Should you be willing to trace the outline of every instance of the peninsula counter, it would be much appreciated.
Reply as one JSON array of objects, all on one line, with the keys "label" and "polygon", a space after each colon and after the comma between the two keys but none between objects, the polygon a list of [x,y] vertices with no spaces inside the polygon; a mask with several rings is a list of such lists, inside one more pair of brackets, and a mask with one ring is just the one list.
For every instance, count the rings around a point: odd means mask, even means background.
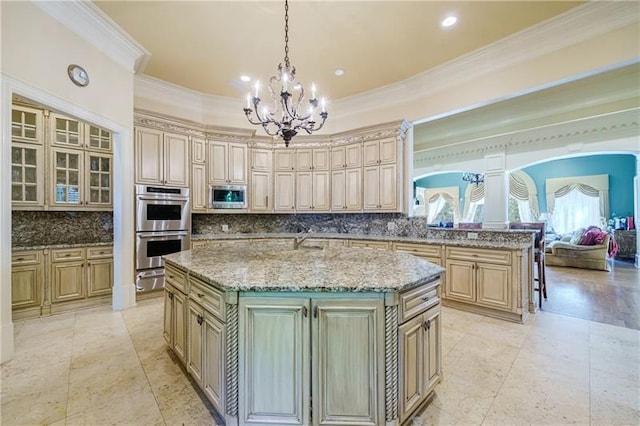
[{"label": "peninsula counter", "polygon": [[244,242],[177,253],[165,257],[166,274],[164,335],[170,347],[228,425],[267,425],[280,424],[303,425],[398,425],[409,422],[412,416],[427,403],[441,375],[440,290],[443,268],[406,253],[340,247],[295,245],[290,241],[278,242]]}]

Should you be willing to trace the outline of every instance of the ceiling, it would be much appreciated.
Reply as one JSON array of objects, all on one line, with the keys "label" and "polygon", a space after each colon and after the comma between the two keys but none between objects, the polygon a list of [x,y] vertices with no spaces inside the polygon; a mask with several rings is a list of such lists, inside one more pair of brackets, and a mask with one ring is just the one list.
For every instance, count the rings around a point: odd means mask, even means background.
[{"label": "ceiling", "polygon": [[[314,1],[291,0],[289,7],[289,55],[291,62],[297,69],[298,78],[308,91],[312,81],[318,86],[318,95],[334,100],[362,93],[406,79],[581,5],[583,1]],[[143,74],[207,94],[243,98],[252,83],[241,82],[239,78],[243,73],[264,83],[273,74],[284,56],[284,1],[124,1],[95,1],[100,8],[152,54]],[[450,13],[458,16],[458,24],[448,29],[442,29],[439,22]],[[338,68],[345,69],[345,74],[339,78],[333,73]]]}]

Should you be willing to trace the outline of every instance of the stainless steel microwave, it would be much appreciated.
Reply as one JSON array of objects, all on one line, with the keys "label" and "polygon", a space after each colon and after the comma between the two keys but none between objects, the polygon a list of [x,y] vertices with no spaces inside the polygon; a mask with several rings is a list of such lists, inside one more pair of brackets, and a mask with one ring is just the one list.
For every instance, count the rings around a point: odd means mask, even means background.
[{"label": "stainless steel microwave", "polygon": [[247,186],[243,185],[214,185],[210,187],[210,207],[214,209],[247,209]]}]

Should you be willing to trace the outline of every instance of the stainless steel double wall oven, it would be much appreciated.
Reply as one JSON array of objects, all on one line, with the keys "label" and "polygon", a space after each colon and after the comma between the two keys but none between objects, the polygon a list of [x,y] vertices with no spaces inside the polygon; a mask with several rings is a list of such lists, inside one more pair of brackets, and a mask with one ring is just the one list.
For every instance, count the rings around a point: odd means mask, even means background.
[{"label": "stainless steel double wall oven", "polygon": [[146,185],[136,185],[136,288],[138,292],[153,291],[164,287],[164,263],[161,256],[190,249],[191,220],[189,188],[179,188],[157,187]]}]

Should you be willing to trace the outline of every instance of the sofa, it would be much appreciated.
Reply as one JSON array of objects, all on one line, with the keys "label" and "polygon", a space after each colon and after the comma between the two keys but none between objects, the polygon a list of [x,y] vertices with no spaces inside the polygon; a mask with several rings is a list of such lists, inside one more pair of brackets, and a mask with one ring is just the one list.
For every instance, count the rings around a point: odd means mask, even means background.
[{"label": "sofa", "polygon": [[609,256],[610,236],[597,229],[604,234],[599,240],[597,244],[593,244],[593,240],[589,241],[590,245],[581,244],[585,238],[573,238],[569,241],[553,241],[545,247],[545,251],[546,265],[572,267],[606,271],[610,271],[611,267],[608,260]]}]

